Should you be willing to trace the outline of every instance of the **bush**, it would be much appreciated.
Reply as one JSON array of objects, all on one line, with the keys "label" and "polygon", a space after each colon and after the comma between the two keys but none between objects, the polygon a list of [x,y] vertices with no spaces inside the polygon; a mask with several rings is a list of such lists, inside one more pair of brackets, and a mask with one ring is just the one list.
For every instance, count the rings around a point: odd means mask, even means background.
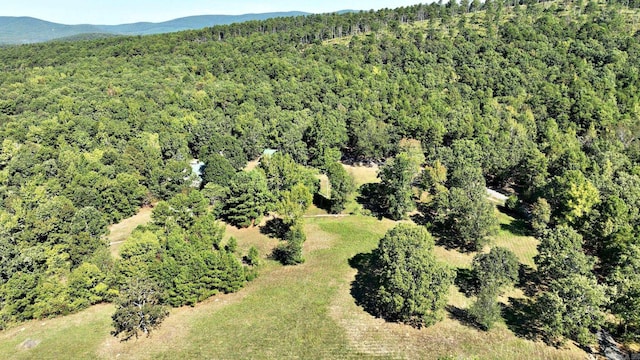
[{"label": "bush", "polygon": [[273,253],[273,257],[284,265],[296,265],[304,262],[304,258],[302,256],[302,245],[306,238],[301,224],[297,224],[289,228],[284,238],[286,243],[281,244],[274,249]]},{"label": "bush", "polygon": [[252,246],[249,250],[247,255],[244,258],[245,263],[251,266],[258,266],[260,261],[258,249],[254,246]]},{"label": "bush", "polygon": [[512,211],[516,211],[518,207],[519,203],[518,197],[517,196],[512,194],[507,198],[505,202],[505,206],[508,210]]}]

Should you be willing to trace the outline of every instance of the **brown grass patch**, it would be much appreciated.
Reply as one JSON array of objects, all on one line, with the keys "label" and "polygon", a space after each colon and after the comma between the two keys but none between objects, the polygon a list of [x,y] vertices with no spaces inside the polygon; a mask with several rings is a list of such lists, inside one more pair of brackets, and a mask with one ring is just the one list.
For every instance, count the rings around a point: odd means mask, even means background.
[{"label": "brown grass patch", "polygon": [[451,267],[455,268],[464,267],[470,267],[473,257],[476,253],[462,253],[456,250],[450,250],[440,246],[435,246],[434,251],[437,259],[445,263]]},{"label": "brown grass patch", "polygon": [[98,348],[100,343],[109,332],[110,315],[113,311],[113,305],[99,304],[78,313],[62,317],[51,319],[35,320],[23,323],[4,331],[0,332],[0,358],[7,359],[61,359],[70,358],[68,354],[73,354],[77,357],[81,354],[83,358],[94,358],[93,351]]},{"label": "brown grass patch", "polygon": [[343,166],[347,172],[353,177],[357,187],[367,183],[376,183],[380,182],[377,176],[379,169],[378,165],[366,166],[355,166],[343,164]]},{"label": "brown grass patch", "polygon": [[246,172],[253,170],[259,166],[260,162],[260,158],[248,162],[244,169],[244,171],[248,171]]},{"label": "brown grass patch", "polygon": [[122,220],[118,223],[114,224],[109,227],[109,234],[107,235],[107,239],[111,245],[110,246],[110,251],[113,257],[119,257],[119,249],[121,245],[131,234],[137,226],[146,224],[151,221],[152,207],[143,207],[138,212],[138,213],[128,218]]},{"label": "brown grass patch", "polygon": [[303,249],[304,253],[309,253],[317,250],[329,248],[332,246],[337,237],[334,235],[327,232],[323,231],[317,223],[312,223],[306,222],[304,226],[304,230],[307,238],[303,245]]},{"label": "brown grass patch", "polygon": [[315,176],[319,181],[320,183],[319,194],[323,196],[328,199],[331,197],[330,188],[330,183],[327,175],[323,174],[319,174]]},{"label": "brown grass patch", "polygon": [[279,240],[277,239],[270,238],[260,232],[260,226],[263,226],[267,220],[271,218],[271,217],[263,219],[260,225],[247,228],[239,228],[225,223],[225,235],[224,239],[225,243],[230,237],[235,237],[238,243],[238,249],[242,254],[246,254],[251,246],[255,246],[258,250],[261,258],[266,259],[271,253],[274,247],[278,244]]},{"label": "brown grass patch", "polygon": [[164,353],[174,348],[189,335],[194,320],[211,312],[233,303],[239,302],[252,291],[248,287],[238,292],[229,294],[219,294],[204,301],[193,307],[188,306],[172,309],[169,315],[165,320],[149,337],[142,337],[123,342],[112,336],[109,337],[101,344],[96,353],[98,357],[108,359],[124,358],[125,359],[150,359],[155,357],[152,354]]}]

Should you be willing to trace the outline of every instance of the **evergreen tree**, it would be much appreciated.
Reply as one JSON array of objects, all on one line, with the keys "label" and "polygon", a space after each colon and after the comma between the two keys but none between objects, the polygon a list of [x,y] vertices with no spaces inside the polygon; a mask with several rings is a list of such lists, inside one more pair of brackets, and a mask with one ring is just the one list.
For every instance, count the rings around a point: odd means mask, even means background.
[{"label": "evergreen tree", "polygon": [[285,243],[282,243],[275,248],[273,253],[273,257],[284,265],[294,265],[303,263],[304,259],[302,255],[302,245],[306,239],[306,235],[304,233],[302,225],[299,223],[290,227],[284,237]]},{"label": "evergreen tree", "polygon": [[264,174],[260,171],[255,170],[248,172],[238,172],[230,184],[230,194],[226,202],[222,212],[223,216],[232,224],[239,227],[246,227],[251,226],[258,222],[268,210],[271,197]]}]

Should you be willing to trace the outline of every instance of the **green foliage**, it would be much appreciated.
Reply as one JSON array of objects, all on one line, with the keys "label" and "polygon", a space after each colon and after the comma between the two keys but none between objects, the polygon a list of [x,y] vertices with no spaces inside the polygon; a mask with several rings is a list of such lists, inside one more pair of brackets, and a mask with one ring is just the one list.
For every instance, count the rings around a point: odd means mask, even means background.
[{"label": "green foliage", "polygon": [[0,299],[2,299],[2,318],[14,319],[20,321],[30,319],[34,317],[36,299],[38,295],[37,289],[39,278],[36,274],[22,273],[18,272],[13,276],[2,286]]},{"label": "green foliage", "polygon": [[432,194],[436,194],[444,189],[444,186],[447,180],[447,170],[444,166],[439,160],[435,160],[432,166],[426,166],[421,175],[421,179],[420,179],[422,188]]},{"label": "green foliage", "polygon": [[346,202],[350,199],[356,189],[354,181],[341,164],[337,162],[330,162],[325,165],[327,174],[331,188],[331,205],[329,211],[335,214],[340,213],[345,207]]},{"label": "green foliage", "polygon": [[116,263],[118,274],[122,283],[125,279],[143,275],[148,273],[150,265],[154,263],[161,251],[160,241],[157,235],[151,231],[143,229],[134,231],[130,237],[124,242],[120,248],[120,254],[121,260]]},{"label": "green foliage", "polygon": [[205,250],[220,249],[220,243],[223,237],[224,231],[223,225],[218,222],[213,214],[209,212],[197,217],[189,230],[188,236],[189,242],[192,246],[199,250]]},{"label": "green foliage", "polygon": [[465,189],[454,187],[448,190],[444,190],[437,194],[432,205],[434,215],[434,224],[443,241],[447,246],[461,249],[465,251],[478,251],[489,241],[488,237],[494,232],[497,224],[493,206],[486,198],[484,188],[476,185],[469,185],[473,187]]},{"label": "green foliage", "polygon": [[600,197],[598,189],[587,179],[581,171],[577,170],[568,170],[561,176],[554,177],[551,186],[549,199],[553,199],[554,212],[556,217],[561,221],[572,224],[580,218],[589,214],[595,205],[600,201]]},{"label": "green foliage", "polygon": [[202,179],[204,184],[213,183],[224,187],[228,186],[236,173],[236,169],[231,165],[230,161],[218,153],[214,153],[205,158],[200,158],[199,160],[204,162],[202,169]]},{"label": "green foliage", "polygon": [[280,198],[276,205],[276,211],[282,219],[283,223],[287,226],[292,226],[300,221],[304,214],[311,204],[313,200],[313,196],[307,187],[304,184],[300,183],[292,187],[290,191],[280,191]]},{"label": "green foliage", "polygon": [[101,213],[93,207],[84,207],[76,212],[72,219],[70,228],[71,236],[69,240],[69,256],[73,267],[77,266],[96,252],[98,249],[106,247],[106,244],[102,238],[108,231],[108,224]]},{"label": "green foliage", "polygon": [[206,202],[196,189],[186,194],[178,194],[166,202],[162,202],[157,205],[152,216],[155,225],[135,230],[122,246],[120,252],[121,258],[116,264],[117,281],[123,283],[128,279],[137,277],[150,278],[164,291],[159,298],[160,303],[174,306],[193,305],[219,292],[232,292],[241,288],[247,279],[248,274],[235,254],[237,250],[237,241],[232,237],[222,250],[221,245],[224,234],[224,228],[206,208]]},{"label": "green foliage", "polygon": [[499,289],[508,285],[512,285],[518,280],[519,262],[517,258],[513,252],[505,248],[499,247],[492,247],[489,253],[482,253],[474,256],[472,264],[473,271],[480,283],[481,288],[487,287]]},{"label": "green foliage", "polygon": [[223,209],[222,213],[226,220],[232,224],[239,227],[248,227],[253,225],[261,219],[264,214],[268,211],[272,195],[267,187],[267,182],[263,172],[256,170],[248,172],[238,172],[232,181],[230,187],[230,194]]},{"label": "green foliage", "polygon": [[397,220],[404,218],[407,212],[414,209],[415,205],[412,197],[413,193],[411,188],[413,181],[419,173],[421,163],[420,163],[408,153],[402,152],[397,155],[394,159],[388,161],[380,170],[379,177],[381,181],[382,199],[379,200],[383,209],[390,218]]},{"label": "green foliage", "polygon": [[614,268],[610,273],[607,280],[615,289],[611,301],[611,312],[619,317],[622,325],[620,330],[623,336],[628,339],[637,340],[640,336],[640,246],[634,243],[630,243],[615,253],[616,263]]},{"label": "green foliage", "polygon": [[[226,171],[230,171],[227,166],[229,165],[236,170],[241,170],[247,164],[247,157],[242,147],[237,138],[227,135],[222,135],[215,132],[209,135],[209,143],[199,150],[199,159],[205,162],[205,175],[208,170],[211,173],[206,177],[212,179],[225,180],[221,177],[224,176]],[[226,185],[223,183],[215,182],[221,185]]]},{"label": "green foliage", "polygon": [[253,246],[249,249],[248,253],[245,258],[245,261],[248,265],[253,266],[258,266],[260,263],[260,258],[258,249],[254,246]]},{"label": "green foliage", "polygon": [[588,345],[595,341],[593,330],[599,330],[604,323],[604,315],[603,308],[607,300],[603,286],[597,284],[595,278],[578,274],[572,274],[564,278],[552,281],[549,290],[538,296],[535,308],[548,342],[556,344],[563,342],[563,336],[576,341],[582,345]]},{"label": "green foliage", "polygon": [[298,184],[304,184],[312,194],[317,192],[319,187],[319,182],[315,175],[314,171],[296,163],[292,156],[286,153],[281,152],[277,152],[271,156],[264,156],[261,160],[260,167],[264,172],[269,190],[274,194],[278,194],[282,191],[288,191]]},{"label": "green foliage", "polygon": [[157,328],[168,315],[168,311],[159,302],[159,291],[156,286],[150,279],[142,278],[132,278],[121,292],[116,302],[116,310],[112,317],[114,330],[112,331],[112,335],[120,338],[122,342],[128,340],[133,337],[137,338],[141,335],[149,336],[153,330]]},{"label": "green foliage", "polygon": [[437,262],[433,254],[434,241],[430,234],[423,227],[401,224],[390,231],[381,239],[377,249],[373,253],[370,262],[374,293],[370,294],[375,314],[388,320],[402,322],[418,328],[431,325],[441,317],[439,313],[446,303],[446,297],[453,279],[452,271],[444,265]]},{"label": "green foliage", "polygon": [[306,235],[305,235],[301,224],[297,224],[290,227],[285,235],[284,239],[286,242],[278,245],[273,252],[273,257],[284,265],[294,265],[303,263],[304,259],[302,255],[302,245],[306,239]]},{"label": "green foliage", "polygon": [[495,286],[488,285],[482,287],[477,295],[476,301],[471,306],[469,309],[469,314],[480,327],[485,330],[491,329],[495,323],[501,318],[501,307],[497,300],[497,291]]},{"label": "green foliage", "polygon": [[208,183],[202,188],[201,192],[204,198],[208,200],[211,207],[211,211],[216,215],[220,215],[225,202],[229,195],[230,191],[228,187],[224,187],[220,185],[212,183]]},{"label": "green foliage", "polygon": [[519,263],[517,258],[514,253],[507,249],[500,247],[493,247],[489,253],[484,253],[478,254],[473,258],[472,267],[474,274],[478,281],[479,287],[476,300],[469,309],[469,313],[480,326],[486,330],[491,329],[493,325],[501,316],[501,308],[497,301],[497,296],[501,295],[502,290],[505,286],[512,285],[518,280]]},{"label": "green foliage", "polygon": [[237,245],[237,240],[235,237],[231,237],[227,242],[227,243],[225,246],[225,251],[232,254],[236,252],[238,244]]},{"label": "green foliage", "polygon": [[[497,220],[494,213],[494,206],[486,199],[485,181],[482,175],[482,169],[477,166],[481,161],[481,148],[472,140],[455,140],[450,148],[439,148],[439,155],[446,169],[439,168],[427,169],[428,173],[433,172],[434,179],[428,184],[432,191],[436,190],[433,202],[429,206],[435,229],[443,242],[446,246],[467,251],[479,251],[488,241],[488,236],[494,233],[497,224]],[[440,162],[436,161],[435,166],[439,167]]]},{"label": "green foliage", "polygon": [[505,203],[505,207],[510,210],[513,211],[517,210],[519,203],[518,197],[514,195],[510,195],[507,199]]},{"label": "green foliage", "polygon": [[105,274],[95,265],[90,263],[83,263],[71,272],[68,279],[69,294],[75,302],[79,302],[85,306],[76,306],[79,308],[98,303],[108,299],[109,287],[105,282],[106,278]]},{"label": "green foliage", "polygon": [[457,140],[452,143],[451,147],[441,148],[439,156],[447,170],[446,173],[446,183],[447,187],[467,188],[473,186],[473,184],[480,183],[484,186],[484,180],[482,177],[482,171],[478,164],[482,164],[482,150],[475,141],[469,140]]},{"label": "green foliage", "polygon": [[534,258],[539,276],[543,283],[550,283],[551,281],[566,278],[571,275],[586,275],[590,273],[594,264],[594,260],[583,252],[583,241],[582,236],[573,229],[565,225],[561,225],[555,228],[545,231],[540,239],[540,243],[538,246],[538,254]]},{"label": "green foliage", "polygon": [[551,219],[551,208],[548,202],[543,198],[538,198],[532,206],[531,211],[531,226],[536,234],[540,237],[544,232],[547,227]]},{"label": "green foliage", "polygon": [[[549,206],[540,201],[532,207],[532,228],[545,240],[544,229],[562,224],[573,226],[583,236],[587,251],[600,256],[599,279],[617,289],[616,297],[632,308],[634,296],[631,270],[619,276],[620,260],[634,240],[640,220],[640,193],[638,124],[639,48],[630,9],[620,13],[615,5],[552,5],[546,10],[535,3],[508,7],[490,2],[479,12],[479,2],[413,5],[402,9],[269,20],[151,37],[137,37],[2,48],[0,55],[0,138],[0,285],[10,294],[19,282],[26,286],[18,310],[5,300],[0,311],[12,320],[67,313],[84,305],[86,295],[79,279],[74,290],[67,286],[70,275],[85,263],[96,265],[111,285],[123,282],[126,276],[161,268],[166,287],[174,287],[176,303],[193,302],[211,292],[237,287],[244,275],[229,255],[219,254],[218,227],[207,229],[218,215],[240,226],[249,226],[301,182],[313,195],[317,188],[316,172],[299,164],[326,167],[340,159],[377,163],[398,152],[396,159],[383,168],[380,197],[383,210],[397,220],[414,207],[411,186],[424,154],[431,167],[425,170],[421,185],[434,197],[432,207],[421,210],[443,243],[466,250],[481,249],[492,229],[493,207],[485,202],[484,184],[514,188],[523,204],[544,195]],[[124,246],[127,259],[111,267],[105,260],[104,227],[158,200],[153,225],[133,235],[151,247]],[[575,246],[563,243],[556,250],[551,245],[540,260],[543,272],[592,272]],[[217,182],[232,180],[227,186],[206,184],[201,195],[187,190],[188,158],[208,159]],[[270,166],[263,160],[266,188],[254,173],[230,176],[267,147],[279,150]],[[548,258],[554,253],[569,256],[566,269]],[[169,249],[183,249],[185,265],[167,254]],[[327,47],[321,41],[354,35]],[[615,309],[633,329],[635,320]],[[347,196],[336,195],[335,213]],[[418,138],[425,151],[405,140]],[[206,204],[214,206],[205,220]],[[234,285],[217,281],[224,276]],[[194,245],[184,250],[180,242]]]}]

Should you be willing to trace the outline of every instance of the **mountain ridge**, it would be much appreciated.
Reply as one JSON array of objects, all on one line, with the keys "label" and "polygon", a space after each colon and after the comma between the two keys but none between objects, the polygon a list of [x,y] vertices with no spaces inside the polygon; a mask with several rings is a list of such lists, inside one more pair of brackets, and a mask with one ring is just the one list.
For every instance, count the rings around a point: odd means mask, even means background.
[{"label": "mountain ridge", "polygon": [[[122,35],[147,35],[199,29],[207,27],[257,20],[265,20],[271,18],[311,15],[309,13],[298,11],[254,13],[236,15],[198,15],[183,17],[161,22],[141,22],[113,25],[79,24],[75,25],[61,24],[27,16],[0,16],[0,45],[11,45],[43,42],[67,38],[71,38],[87,34]],[[351,10],[343,10],[338,13],[347,12]]]}]

